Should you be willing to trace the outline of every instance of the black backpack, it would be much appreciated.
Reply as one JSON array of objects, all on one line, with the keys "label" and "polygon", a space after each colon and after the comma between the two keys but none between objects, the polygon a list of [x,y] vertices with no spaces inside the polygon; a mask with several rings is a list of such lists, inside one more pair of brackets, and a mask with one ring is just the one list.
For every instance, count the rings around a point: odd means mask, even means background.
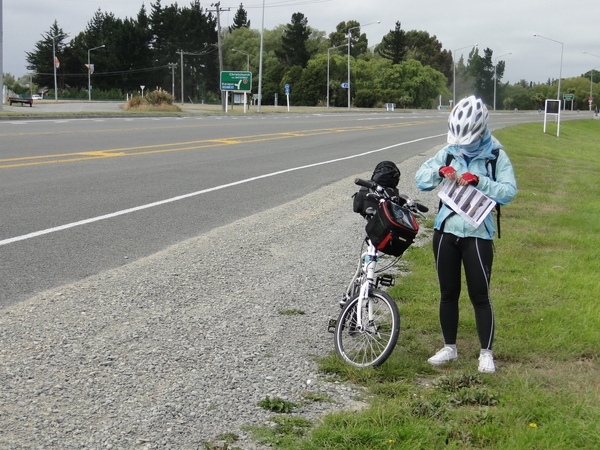
[{"label": "black backpack", "polygon": [[399,169],[395,163],[391,161],[383,161],[378,163],[374,170],[372,175],[371,180],[384,187],[389,188],[397,188],[400,178],[401,174]]},{"label": "black backpack", "polygon": [[[490,165],[488,170],[491,175],[492,180],[496,181],[496,167],[499,154],[499,149],[493,149],[492,154],[496,157],[493,159],[486,159],[486,166]],[[495,207],[496,211],[496,220],[497,224],[498,238],[501,238],[501,230],[500,225],[501,209],[500,204],[496,203]],[[449,166],[454,158],[454,154],[448,153],[446,157],[446,162],[445,166]],[[439,207],[441,208],[442,202],[440,201]]]},{"label": "black backpack", "polygon": [[[370,179],[386,189],[387,193],[392,197],[399,197],[399,192],[397,188],[401,174],[399,169],[395,163],[391,161],[381,161],[375,168]],[[378,202],[372,198],[366,195],[371,191],[365,187],[361,187],[353,196],[353,211],[366,217],[366,209],[371,207],[376,210],[378,206]]]}]

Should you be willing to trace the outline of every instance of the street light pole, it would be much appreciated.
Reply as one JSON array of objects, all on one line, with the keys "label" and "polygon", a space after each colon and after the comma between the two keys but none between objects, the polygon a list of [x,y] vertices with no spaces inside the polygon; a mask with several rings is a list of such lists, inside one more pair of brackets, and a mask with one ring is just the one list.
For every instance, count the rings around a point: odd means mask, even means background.
[{"label": "street light pole", "polygon": [[[600,66],[597,66],[590,71],[590,99],[594,98],[593,97],[593,72],[596,68]],[[588,54],[595,57],[600,58],[600,55],[598,55],[585,51],[583,51],[583,53]],[[590,100],[589,103],[589,110],[592,111],[592,100]]]},{"label": "street light pole", "polygon": [[[348,99],[348,103],[347,107],[349,111],[351,107],[351,85],[350,81],[351,77],[350,68],[351,44],[350,46],[351,35],[351,31],[355,29],[360,29],[361,26],[357,26],[348,29],[347,32],[348,44],[347,42],[348,47],[348,51],[347,74],[348,93],[347,95]],[[372,22],[362,26],[363,27],[375,24],[380,24],[382,21],[375,21],[377,22]]]},{"label": "street light pole", "polygon": [[598,68],[600,68],[600,66],[595,66],[597,67],[592,68],[590,72],[590,94],[588,104],[589,102],[589,109],[590,113],[592,111],[593,95],[593,71]]},{"label": "street light pole", "polygon": [[88,48],[87,54],[88,52],[88,65],[87,63],[88,71],[88,101],[91,101],[91,67],[90,56],[90,52],[97,49],[105,47],[104,43],[103,45],[89,49]]},{"label": "street light pole", "polygon": [[330,51],[334,49],[342,47],[347,45],[349,44],[343,44],[341,45],[332,47],[328,49],[327,64],[327,108],[329,108],[330,96]]},{"label": "street light pole", "polygon": [[56,36],[52,36],[53,44],[53,68],[54,84],[55,102],[57,102],[57,70],[56,49],[56,45],[55,40]]},{"label": "street light pole", "polygon": [[241,53],[247,56],[247,70],[245,71],[249,72],[250,71],[249,66],[249,61],[250,55],[247,53],[240,50],[239,50],[232,48],[232,52],[236,52]]},{"label": "street light pole", "polygon": [[265,6],[265,0],[263,0],[262,5],[262,15],[261,32],[260,39],[259,62],[259,74],[258,91],[258,95],[257,112],[259,113],[261,112],[262,96],[262,86],[263,64],[264,37],[264,28]]},{"label": "street light pole", "polygon": [[552,41],[561,45],[561,56],[559,74],[558,84],[557,99],[560,103],[561,80],[562,78],[563,52],[564,54],[564,43],[560,41],[549,38],[538,34],[534,34],[533,37],[538,37]]},{"label": "street light pole", "polygon": [[184,103],[184,61],[183,57],[184,53],[183,50],[180,50],[180,70],[181,76],[180,74],[181,94],[180,92],[181,98],[181,104],[183,107]]},{"label": "street light pole", "polygon": [[460,48],[453,51],[453,94],[452,107],[453,109],[456,103],[455,101],[456,95],[456,52],[470,47],[477,47],[479,43],[475,43],[475,44],[463,47]]},{"label": "street light pole", "polygon": [[496,101],[497,81],[497,62],[499,58],[510,55],[513,53],[508,53],[503,55],[502,55],[495,58],[494,71],[494,96],[493,109],[495,112],[496,108]]},{"label": "street light pole", "polygon": [[4,110],[3,109],[4,95],[3,70],[3,9],[2,0],[0,0],[0,111]]}]

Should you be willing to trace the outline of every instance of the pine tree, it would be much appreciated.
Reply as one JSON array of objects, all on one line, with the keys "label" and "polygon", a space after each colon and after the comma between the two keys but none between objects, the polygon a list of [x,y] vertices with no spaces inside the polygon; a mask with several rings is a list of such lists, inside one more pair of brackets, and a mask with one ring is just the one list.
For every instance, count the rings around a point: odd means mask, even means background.
[{"label": "pine tree", "polygon": [[275,52],[277,56],[283,64],[289,67],[295,66],[306,67],[311,56],[307,48],[307,42],[310,37],[311,31],[307,25],[308,19],[301,13],[299,12],[292,15],[291,23],[286,25],[282,39],[282,46],[281,50]]},{"label": "pine tree", "polygon": [[233,21],[233,25],[228,27],[230,33],[236,29],[244,27],[246,28],[250,28],[250,22],[247,17],[247,11],[243,8],[243,4],[240,5],[234,16]]},{"label": "pine tree", "polygon": [[330,42],[332,46],[341,46],[348,43],[348,32],[350,29],[350,52],[351,56],[356,57],[367,52],[368,48],[368,41],[365,33],[360,33],[360,22],[353,20],[346,22],[340,22],[336,27],[336,31],[329,35]]},{"label": "pine tree", "polygon": [[414,59],[420,62],[424,66],[430,66],[434,69],[442,73],[450,80],[452,79],[452,53],[448,50],[443,50],[441,44],[435,35],[431,36],[428,32],[424,31],[411,30],[405,33],[405,41],[406,49],[405,60]]},{"label": "pine tree", "polygon": [[[469,55],[468,68],[469,75],[471,76],[475,83],[474,93],[481,98],[488,104],[492,104],[493,100],[494,78],[494,67],[492,59],[493,51],[489,48],[484,49],[484,56],[480,56],[477,48],[474,48]],[[502,78],[504,71],[504,64],[498,64],[497,73],[498,78]]]},{"label": "pine tree", "polygon": [[[49,87],[54,85],[53,76],[54,78],[53,52],[61,62],[63,53],[66,46],[65,41],[68,36],[59,26],[55,19],[49,31],[42,35],[42,40],[36,42],[34,51],[30,52],[26,52],[27,69],[35,73],[33,78],[33,82],[41,87]],[[58,73],[62,72],[60,66],[57,70]]]},{"label": "pine tree", "polygon": [[395,25],[395,30],[389,32],[383,39],[381,43],[376,50],[378,54],[387,59],[391,60],[393,64],[398,64],[405,59],[406,50],[405,33],[401,28],[401,24],[398,20]]}]

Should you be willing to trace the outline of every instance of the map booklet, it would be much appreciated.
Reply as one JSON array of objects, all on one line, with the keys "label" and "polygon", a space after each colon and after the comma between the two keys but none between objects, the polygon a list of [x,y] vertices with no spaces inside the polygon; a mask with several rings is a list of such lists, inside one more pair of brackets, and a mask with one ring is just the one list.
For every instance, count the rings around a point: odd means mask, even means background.
[{"label": "map booklet", "polygon": [[445,180],[441,190],[438,195],[445,204],[462,217],[475,228],[479,227],[484,220],[494,207],[496,202],[471,185],[461,186],[454,180]]}]

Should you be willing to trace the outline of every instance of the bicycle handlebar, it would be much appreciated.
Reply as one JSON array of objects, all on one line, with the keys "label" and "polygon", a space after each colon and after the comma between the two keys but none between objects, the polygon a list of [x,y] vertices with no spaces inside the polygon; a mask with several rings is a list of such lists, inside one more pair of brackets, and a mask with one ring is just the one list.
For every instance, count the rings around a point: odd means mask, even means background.
[{"label": "bicycle handlebar", "polygon": [[[375,182],[371,180],[367,180],[356,178],[354,182],[357,185],[368,188],[368,189],[372,189],[377,197],[392,201],[394,201],[385,188]],[[406,195],[400,194],[400,196],[405,202],[405,206],[414,212],[421,213],[425,213],[429,211],[429,208],[422,204],[414,201]]]},{"label": "bicycle handlebar", "polygon": [[429,211],[429,208],[422,204],[412,200],[412,199],[405,195],[401,194],[399,196],[406,200],[407,205],[411,206],[412,208],[413,204],[419,212],[425,213]]},{"label": "bicycle handlebar", "polygon": [[372,189],[376,189],[378,188],[382,190],[383,190],[383,187],[379,186],[378,184],[371,180],[366,180],[358,178],[356,178],[354,182],[357,185]]}]

